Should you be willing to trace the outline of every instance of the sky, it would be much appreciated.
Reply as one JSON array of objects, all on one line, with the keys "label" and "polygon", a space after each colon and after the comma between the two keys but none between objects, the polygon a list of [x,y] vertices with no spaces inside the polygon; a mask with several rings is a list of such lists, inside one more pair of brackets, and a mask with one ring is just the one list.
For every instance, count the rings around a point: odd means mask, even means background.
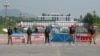
[{"label": "sky", "polygon": [[[65,15],[70,13],[73,17],[78,18],[79,18],[81,14],[83,16],[88,12],[92,12],[94,9],[96,12],[96,14],[100,16],[100,5],[99,7],[100,0],[7,0],[10,4],[9,9],[18,9],[22,11],[22,12],[26,12],[31,14],[35,16],[41,16],[42,13],[48,13],[46,14],[55,13],[60,13]],[[4,9],[3,3],[4,4],[6,0],[0,0],[0,10]]]}]

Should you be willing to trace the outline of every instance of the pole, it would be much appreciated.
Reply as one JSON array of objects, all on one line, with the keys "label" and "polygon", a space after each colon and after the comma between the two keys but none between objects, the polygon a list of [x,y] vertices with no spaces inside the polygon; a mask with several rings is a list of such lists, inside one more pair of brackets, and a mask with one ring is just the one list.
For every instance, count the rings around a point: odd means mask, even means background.
[{"label": "pole", "polygon": [[8,13],[7,9],[9,6],[9,4],[7,0],[4,4],[5,10],[5,20],[4,24],[5,22],[5,27],[8,27],[7,19],[8,19],[7,11]]}]

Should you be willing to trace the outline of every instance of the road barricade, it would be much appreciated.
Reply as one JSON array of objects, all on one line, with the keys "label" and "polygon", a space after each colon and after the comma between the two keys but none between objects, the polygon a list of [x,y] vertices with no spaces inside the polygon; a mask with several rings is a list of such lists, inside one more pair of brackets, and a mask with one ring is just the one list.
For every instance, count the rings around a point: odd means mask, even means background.
[{"label": "road barricade", "polygon": [[78,42],[90,42],[90,40],[91,36],[88,34],[77,34],[75,38],[75,41]]},{"label": "road barricade", "polygon": [[71,40],[70,39],[70,35],[66,33],[58,33],[56,34],[55,34],[51,41],[54,42],[70,42]]},{"label": "road barricade", "polygon": [[33,33],[31,37],[32,38],[32,42],[44,42],[45,40],[45,34],[43,33]]},{"label": "road barricade", "polygon": [[25,43],[25,35],[21,33],[15,33],[13,34],[12,35],[12,41],[15,43]]}]

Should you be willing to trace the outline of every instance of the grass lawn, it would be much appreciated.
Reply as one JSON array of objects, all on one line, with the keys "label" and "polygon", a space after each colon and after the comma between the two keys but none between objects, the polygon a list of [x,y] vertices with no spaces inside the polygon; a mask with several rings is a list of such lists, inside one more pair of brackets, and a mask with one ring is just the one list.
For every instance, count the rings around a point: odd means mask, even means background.
[{"label": "grass lawn", "polygon": [[3,22],[0,22],[0,34],[1,34],[5,33],[2,31],[4,25]]}]

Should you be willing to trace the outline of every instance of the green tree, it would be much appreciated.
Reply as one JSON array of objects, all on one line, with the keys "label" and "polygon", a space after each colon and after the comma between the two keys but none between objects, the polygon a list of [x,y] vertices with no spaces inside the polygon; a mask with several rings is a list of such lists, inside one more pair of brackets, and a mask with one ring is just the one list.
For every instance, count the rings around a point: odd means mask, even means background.
[{"label": "green tree", "polygon": [[83,21],[84,22],[89,24],[89,25],[93,24],[95,19],[94,18],[92,14],[91,13],[87,13],[84,18]]},{"label": "green tree", "polygon": [[93,24],[99,27],[100,27],[100,17],[95,13],[87,13],[84,18],[83,21],[84,23],[88,23],[89,25]]}]

